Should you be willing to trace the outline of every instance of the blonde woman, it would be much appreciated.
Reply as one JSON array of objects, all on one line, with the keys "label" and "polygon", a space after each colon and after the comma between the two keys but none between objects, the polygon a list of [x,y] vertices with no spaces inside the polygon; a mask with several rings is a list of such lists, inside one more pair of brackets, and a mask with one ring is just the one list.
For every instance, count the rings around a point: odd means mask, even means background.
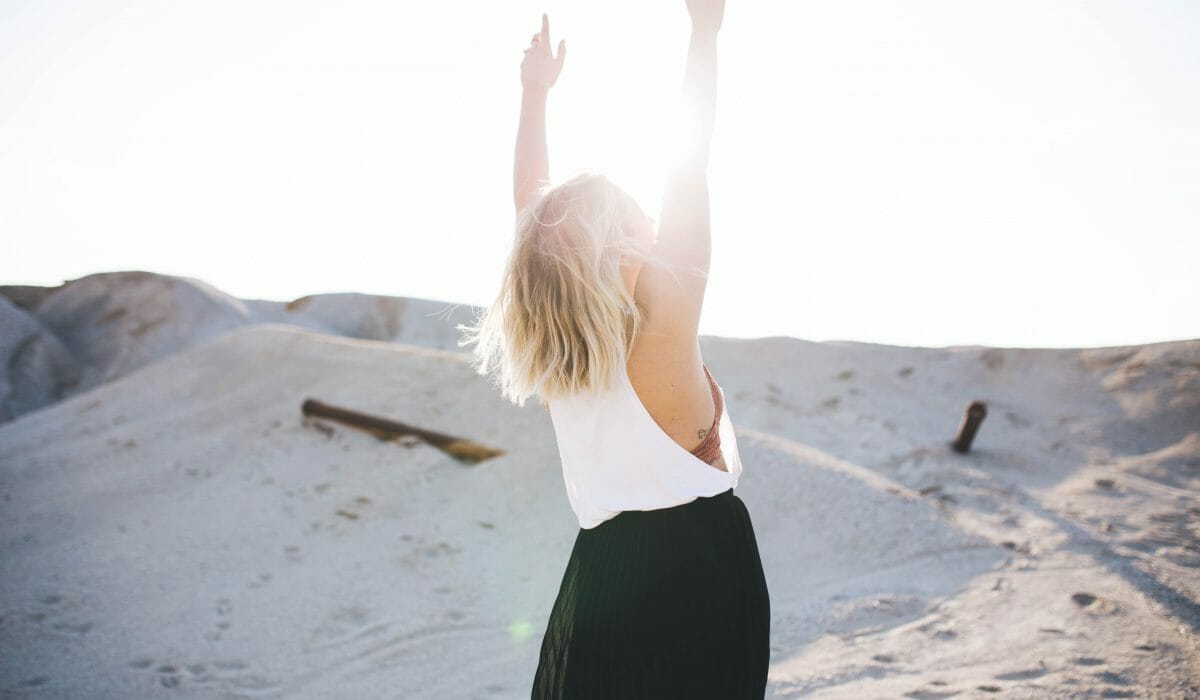
[{"label": "blonde woman", "polygon": [[514,166],[514,202],[519,216],[498,299],[467,330],[479,374],[493,373],[504,396],[519,405],[536,392],[549,410],[556,436],[568,498],[580,527],[548,620],[532,688],[532,698],[718,698],[724,700],[764,698],[769,656],[770,602],[755,535],[746,506],[733,492],[743,468],[722,390],[701,358],[698,327],[710,258],[710,229],[706,170],[715,109],[716,47],[724,0],[686,0],[692,24],[683,94],[691,124],[679,125],[690,137],[669,175],[657,228],[631,197],[602,175],[582,174],[550,188],[545,126],[546,99],[565,63],[565,41],[552,51],[548,20],[544,15],[521,64],[523,94]]}]

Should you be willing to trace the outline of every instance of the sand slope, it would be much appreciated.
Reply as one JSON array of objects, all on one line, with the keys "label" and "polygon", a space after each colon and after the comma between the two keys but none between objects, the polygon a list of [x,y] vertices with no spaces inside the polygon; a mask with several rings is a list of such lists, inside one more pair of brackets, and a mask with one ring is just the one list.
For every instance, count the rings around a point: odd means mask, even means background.
[{"label": "sand slope", "polygon": [[346,293],[305,296],[290,302],[238,299],[198,279],[138,271],[96,273],[66,282],[59,287],[0,286],[0,358],[8,368],[7,375],[0,375],[0,423],[130,373],[175,352],[200,344],[230,330],[262,323],[284,323],[344,337],[398,342],[458,351],[455,324],[469,322],[477,308],[428,300]]},{"label": "sand slope", "polygon": [[[8,309],[24,337],[38,330],[16,314],[29,314],[74,357],[91,385],[0,424],[0,696],[19,698],[528,698],[542,633],[577,527],[564,492],[551,423],[536,401],[521,409],[501,400],[459,352],[393,341],[404,334],[452,347],[454,319],[440,320],[403,303],[354,295],[309,301],[305,323],[281,323],[265,302],[241,302],[200,284],[115,272],[106,284]],[[1200,691],[1200,340],[1092,350],[924,349],[772,338],[741,340],[704,337],[703,356],[725,391],[746,470],[737,490],[753,516],[772,597],[772,664],[768,697],[1195,697]],[[506,453],[472,466],[418,441],[387,442],[334,422],[303,418],[299,405],[308,397],[471,439]],[[987,400],[990,412],[969,456],[946,446],[971,399]],[[116,297],[127,311],[102,325],[95,316],[113,314]],[[151,316],[168,319],[153,328],[134,335]]]}]

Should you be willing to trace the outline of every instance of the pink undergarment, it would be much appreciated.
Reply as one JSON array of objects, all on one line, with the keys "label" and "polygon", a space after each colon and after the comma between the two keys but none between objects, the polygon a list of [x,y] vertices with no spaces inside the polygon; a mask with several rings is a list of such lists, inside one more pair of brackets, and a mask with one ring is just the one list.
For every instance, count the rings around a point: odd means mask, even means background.
[{"label": "pink undergarment", "polygon": [[709,380],[716,409],[713,424],[701,443],[690,452],[703,461],[711,465],[721,456],[719,432],[718,428],[723,409],[723,401],[717,384],[706,365],[703,365],[704,370]]}]

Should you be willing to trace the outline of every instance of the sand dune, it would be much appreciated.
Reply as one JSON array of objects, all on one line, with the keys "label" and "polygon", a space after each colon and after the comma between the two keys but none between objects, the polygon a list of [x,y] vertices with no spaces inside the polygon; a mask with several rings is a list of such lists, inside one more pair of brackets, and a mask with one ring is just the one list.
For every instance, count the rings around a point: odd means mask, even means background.
[{"label": "sand dune", "polygon": [[[18,698],[528,698],[543,629],[577,528],[564,491],[552,426],[537,402],[512,407],[472,371],[453,329],[476,309],[428,300],[321,294],[289,303],[236,299],[198,280],[135,271],[90,276],[55,289],[0,287],[0,350],[10,370],[0,381],[0,552],[0,696]],[[768,697],[1197,697],[1200,685],[1200,340],[1085,350],[960,347],[934,349],[776,338],[744,340],[705,336],[700,347],[725,392],[746,468],[737,490],[753,516],[772,599],[772,663]],[[357,429],[300,413],[307,397],[473,440],[505,453],[472,466],[417,440],[384,441]],[[969,455],[948,448],[968,400],[986,400],[989,413]]]},{"label": "sand dune", "polygon": [[7,359],[12,390],[37,399],[0,399],[0,422],[128,374],[172,353],[197,345],[233,329],[264,323],[283,323],[350,338],[390,341],[458,351],[455,324],[469,321],[475,311],[473,307],[427,300],[375,296],[349,293],[307,296],[288,302],[237,299],[197,279],[137,271],[92,274],[54,288],[0,286],[0,358]]}]

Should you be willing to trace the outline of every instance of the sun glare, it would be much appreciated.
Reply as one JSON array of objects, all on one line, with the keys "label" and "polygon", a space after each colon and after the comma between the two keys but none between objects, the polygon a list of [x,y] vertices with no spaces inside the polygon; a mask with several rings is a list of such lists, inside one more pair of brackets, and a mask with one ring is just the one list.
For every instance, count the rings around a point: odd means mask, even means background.
[{"label": "sun glare", "polygon": [[[0,257],[0,274],[11,283],[52,285],[99,271],[137,269],[194,276],[240,298],[288,299],[328,291],[351,291],[483,305],[494,295],[499,273],[494,263],[511,237],[511,176],[523,50],[547,11],[554,43],[565,37],[569,54],[546,111],[551,177],[558,182],[583,169],[603,171],[658,217],[667,169],[688,133],[678,110],[690,27],[683,3],[538,1],[499,3],[262,2],[161,5],[97,1],[59,12],[39,3],[16,3],[0,23],[8,109],[0,123],[0,188],[10,195],[0,211],[0,230],[19,232],[23,254]],[[701,333],[737,336],[775,335],[927,345],[969,342],[1048,347],[1145,342],[1200,335],[1193,307],[1200,290],[1192,261],[1200,257],[1200,163],[1198,66],[1195,13],[1182,3],[744,3],[730,3],[718,42],[718,100],[709,167],[713,259]],[[260,261],[284,256],[265,273]]]}]

